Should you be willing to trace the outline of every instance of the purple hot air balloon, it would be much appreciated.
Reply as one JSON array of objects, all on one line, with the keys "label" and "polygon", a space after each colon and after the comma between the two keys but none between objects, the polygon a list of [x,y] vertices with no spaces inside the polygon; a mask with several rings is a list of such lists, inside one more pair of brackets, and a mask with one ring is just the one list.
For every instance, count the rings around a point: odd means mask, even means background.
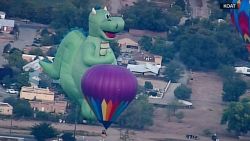
[{"label": "purple hot air balloon", "polygon": [[83,77],[81,83],[81,87],[85,97],[88,103],[95,114],[99,122],[103,124],[106,129],[112,124],[125,109],[128,105],[134,98],[136,94],[137,90],[137,80],[135,76],[128,70],[126,68],[113,65],[96,65],[89,69]]}]

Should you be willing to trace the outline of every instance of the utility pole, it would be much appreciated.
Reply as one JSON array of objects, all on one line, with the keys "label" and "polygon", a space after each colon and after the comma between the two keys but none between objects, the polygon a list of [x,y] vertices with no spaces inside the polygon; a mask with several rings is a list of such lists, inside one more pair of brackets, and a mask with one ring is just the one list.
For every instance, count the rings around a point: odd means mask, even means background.
[{"label": "utility pole", "polygon": [[78,117],[78,104],[76,104],[75,113],[75,119],[74,132],[74,138],[76,138],[76,128]]},{"label": "utility pole", "polygon": [[10,136],[12,133],[12,114],[11,116],[11,121],[10,132]]}]

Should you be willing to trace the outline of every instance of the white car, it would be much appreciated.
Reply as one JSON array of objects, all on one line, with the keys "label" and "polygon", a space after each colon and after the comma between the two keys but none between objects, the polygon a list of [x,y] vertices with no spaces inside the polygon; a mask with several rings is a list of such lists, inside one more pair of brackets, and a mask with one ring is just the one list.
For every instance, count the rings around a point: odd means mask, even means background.
[{"label": "white car", "polygon": [[20,92],[13,90],[15,89],[7,89],[6,92],[12,94],[18,94]]}]

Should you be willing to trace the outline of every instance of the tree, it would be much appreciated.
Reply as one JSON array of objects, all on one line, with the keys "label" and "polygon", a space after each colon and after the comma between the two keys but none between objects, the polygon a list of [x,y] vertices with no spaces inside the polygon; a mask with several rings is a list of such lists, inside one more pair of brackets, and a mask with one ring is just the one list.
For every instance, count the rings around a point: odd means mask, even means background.
[{"label": "tree", "polygon": [[190,88],[189,88],[184,85],[180,85],[182,86],[177,87],[174,92],[176,98],[184,100],[190,99],[191,95],[192,92]]},{"label": "tree", "polygon": [[18,89],[21,89],[21,87],[26,86],[30,86],[29,79],[29,72],[23,72],[19,73],[13,77],[13,79],[16,84]]},{"label": "tree", "polygon": [[118,120],[118,124],[119,122],[120,126],[125,127],[139,129],[143,129],[145,126],[149,126],[153,124],[153,107],[152,105],[148,103],[147,98],[148,97],[142,96],[136,100],[132,102],[129,106],[123,113]]},{"label": "tree", "polygon": [[52,138],[57,136],[57,132],[56,129],[53,128],[50,124],[46,123],[41,123],[37,125],[36,125],[31,128],[31,135],[35,135],[33,136],[39,141],[45,141],[47,139]]},{"label": "tree", "polygon": [[3,51],[3,53],[9,53],[9,52],[11,48],[11,44],[9,43],[5,45]]},{"label": "tree", "polygon": [[113,51],[116,58],[121,55],[120,47],[119,46],[117,42],[113,41],[111,42],[110,43],[110,47]]},{"label": "tree", "polygon": [[40,79],[38,87],[43,88],[50,88],[52,85],[52,81],[53,81],[47,74],[43,73],[39,74],[39,77]]},{"label": "tree", "polygon": [[153,84],[149,81],[145,81],[144,88],[147,89],[153,89]]},{"label": "tree", "polygon": [[125,7],[125,8],[121,10],[121,14],[123,14],[126,25],[126,29],[132,28],[141,29],[145,29],[155,31],[167,31],[169,26],[174,26],[178,24],[181,16],[183,15],[178,14],[182,11],[181,10],[177,8],[176,9],[172,8],[167,10],[169,11],[164,11],[160,8],[154,3],[152,2],[148,2],[144,0],[140,0],[133,4],[133,6]]},{"label": "tree", "polygon": [[152,42],[152,38],[147,36],[143,36],[139,41],[138,44],[139,42],[139,44],[144,50],[149,51],[151,50],[153,46]]},{"label": "tree", "polygon": [[181,10],[184,11],[186,7],[185,1],[183,0],[175,0],[175,5],[179,6],[180,8],[181,6]]},{"label": "tree", "polygon": [[47,53],[47,56],[55,57],[57,51],[57,47],[55,46],[54,46],[50,48],[49,49]]},{"label": "tree", "polygon": [[217,72],[219,75],[220,76],[225,80],[223,81],[230,81],[230,80],[235,78],[239,76],[235,73],[235,71],[234,67],[225,65],[221,65],[217,70]]},{"label": "tree", "polygon": [[179,121],[180,123],[181,121],[184,117],[184,113],[183,112],[179,112],[175,114],[176,117]]},{"label": "tree", "polygon": [[43,49],[37,48],[32,49],[29,53],[30,55],[43,56],[44,56],[44,54],[42,50]]},{"label": "tree", "polygon": [[74,138],[72,133],[64,133],[62,136],[63,141],[75,141],[77,139]]},{"label": "tree", "polygon": [[11,97],[4,99],[4,102],[9,103],[12,107],[13,105],[13,110],[14,116],[19,118],[22,117],[32,117],[33,113],[33,111],[31,107],[29,102],[25,100],[21,99],[18,99]]},{"label": "tree", "polygon": [[249,102],[245,103],[237,102],[232,102],[229,106],[229,107],[224,110],[223,115],[221,120],[221,124],[226,124],[228,128],[229,131],[233,131],[237,134],[236,135],[246,134],[249,130],[250,132],[250,109],[250,104]]},{"label": "tree", "polygon": [[223,92],[222,96],[223,101],[228,101],[226,102],[234,101],[238,101],[240,96],[244,94],[246,90],[247,86],[245,81],[244,83],[244,81],[239,79],[240,78],[234,78],[236,79],[232,79],[229,81],[225,81],[223,84]]},{"label": "tree", "polygon": [[198,70],[211,69],[215,69],[217,68],[219,64],[218,55],[216,48],[218,48],[218,45],[216,41],[215,41],[210,37],[205,36],[203,35],[195,34],[193,35],[189,35],[186,40],[182,40],[180,43],[180,58],[184,64],[191,68],[192,69]]},{"label": "tree", "polygon": [[21,69],[22,69],[22,67],[27,63],[24,59],[23,61],[22,55],[22,51],[21,51],[18,49],[13,48],[10,52],[10,53],[9,55],[5,57],[7,59],[10,66],[15,67]]},{"label": "tree", "polygon": [[177,62],[173,61],[169,63],[164,71],[164,73],[163,73],[165,76],[165,80],[169,81],[176,82],[178,81],[180,77],[182,72],[182,68]]}]

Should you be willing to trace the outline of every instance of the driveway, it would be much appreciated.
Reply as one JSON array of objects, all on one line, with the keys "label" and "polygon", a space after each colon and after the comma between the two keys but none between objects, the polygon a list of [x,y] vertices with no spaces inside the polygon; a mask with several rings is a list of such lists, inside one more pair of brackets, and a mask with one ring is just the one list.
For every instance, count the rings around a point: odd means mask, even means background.
[{"label": "driveway", "polygon": [[210,14],[210,9],[208,7],[208,0],[189,0],[189,3],[192,10],[191,16],[193,17],[191,18],[209,18]]},{"label": "driveway", "polygon": [[23,27],[18,28],[20,29],[20,35],[18,40],[14,41],[14,43],[12,43],[12,47],[19,48],[21,50],[23,50],[25,47],[25,45],[31,45],[33,42],[33,40],[36,34],[36,30],[35,28]]}]

